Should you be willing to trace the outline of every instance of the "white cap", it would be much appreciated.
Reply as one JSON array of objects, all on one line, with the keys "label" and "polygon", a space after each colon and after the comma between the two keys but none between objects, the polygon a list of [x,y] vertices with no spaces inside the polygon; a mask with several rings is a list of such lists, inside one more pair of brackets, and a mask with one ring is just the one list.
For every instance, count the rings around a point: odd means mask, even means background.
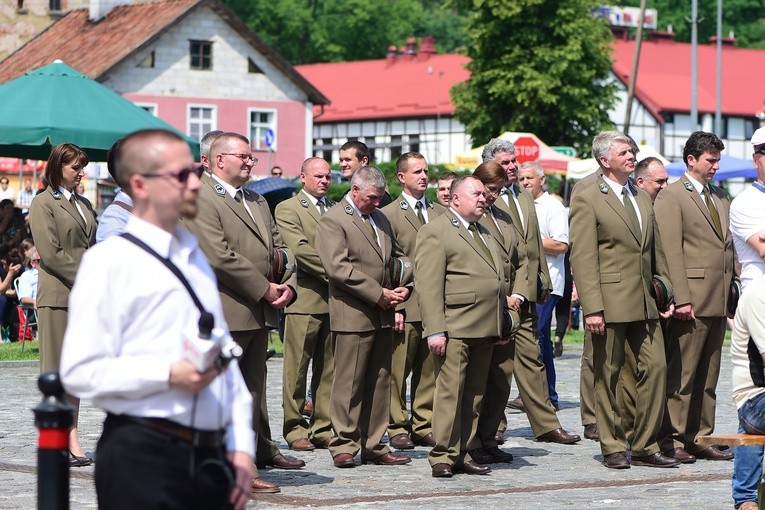
[{"label": "white cap", "polygon": [[751,140],[751,144],[755,147],[765,144],[765,127],[761,127],[755,131],[752,136]]}]

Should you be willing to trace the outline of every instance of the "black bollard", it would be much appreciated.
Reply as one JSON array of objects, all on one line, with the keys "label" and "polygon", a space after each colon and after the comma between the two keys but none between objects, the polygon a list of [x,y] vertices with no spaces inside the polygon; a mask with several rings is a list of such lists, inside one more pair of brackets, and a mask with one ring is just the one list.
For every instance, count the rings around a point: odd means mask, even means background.
[{"label": "black bollard", "polygon": [[38,478],[38,510],[69,510],[69,431],[73,423],[73,408],[64,397],[64,390],[57,370],[42,373],[38,379],[38,386],[44,397],[41,403],[33,409],[35,416],[35,426],[39,429],[38,444],[38,464],[37,468]]}]

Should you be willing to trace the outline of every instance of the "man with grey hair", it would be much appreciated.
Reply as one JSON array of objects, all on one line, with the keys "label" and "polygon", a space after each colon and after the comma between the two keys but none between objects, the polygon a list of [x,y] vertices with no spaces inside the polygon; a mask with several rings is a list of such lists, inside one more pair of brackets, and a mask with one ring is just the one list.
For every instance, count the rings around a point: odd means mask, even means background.
[{"label": "man with grey hair", "polygon": [[[658,318],[668,318],[675,308],[670,302],[665,309],[659,310],[653,294],[652,276],[657,275],[671,295],[668,265],[663,250],[650,198],[646,193],[630,184],[628,177],[634,170],[635,158],[629,137],[614,130],[598,133],[593,142],[593,155],[599,164],[602,175],[572,198],[570,213],[571,266],[583,310],[585,327],[592,335],[596,401],[596,417],[605,467],[624,470],[632,465],[655,467],[675,467],[680,461],[662,455],[657,441],[662,419],[665,399],[666,369],[663,338]],[[629,440],[622,425],[622,410],[617,399],[617,387],[620,377],[634,382],[637,396],[632,438]],[[635,364],[625,363],[630,354],[634,352]],[[633,452],[630,460],[625,453],[629,447]]]},{"label": "man with grey hair", "polygon": [[205,171],[209,176],[210,172],[210,149],[217,138],[224,133],[224,131],[218,130],[214,130],[205,134],[200,141],[200,162],[203,166]]},{"label": "man with grey hair", "polygon": [[634,173],[634,177],[636,185],[648,193],[648,194],[654,202],[658,194],[661,190],[667,187],[669,178],[668,174],[664,165],[657,157],[647,157],[636,164]]},{"label": "man with grey hair", "polygon": [[492,138],[481,153],[485,161],[496,161],[504,170],[508,179],[508,184],[494,205],[510,215],[519,243],[525,246],[528,262],[528,273],[516,275],[516,281],[521,280],[521,284],[516,283],[513,294],[509,298],[510,306],[520,314],[521,326],[515,337],[515,349],[495,352],[488,384],[494,389],[486,392],[483,416],[479,423],[479,433],[485,450],[495,447],[502,439],[501,434],[504,430],[504,409],[497,410],[498,406],[505,406],[510,393],[511,376],[515,374],[521,398],[513,401],[520,408],[525,410],[533,431],[538,441],[571,444],[580,441],[580,437],[563,429],[556,415],[547,390],[547,381],[537,336],[537,314],[536,303],[543,303],[548,299],[550,287],[550,277],[539,231],[539,226],[533,198],[527,190],[518,185],[518,171],[514,144],[506,140]]},{"label": "man with grey hair", "polygon": [[399,465],[411,462],[411,458],[394,454],[381,441],[389,423],[392,331],[396,306],[408,298],[410,289],[406,287],[412,277],[412,264],[395,241],[389,221],[383,213],[377,209],[384,194],[386,181],[381,171],[373,166],[364,166],[352,175],[350,192],[339,203],[324,214],[317,226],[316,249],[329,281],[329,306],[330,328],[334,336],[335,369],[329,415],[337,436],[329,445],[334,464],[337,468],[352,468],[356,466],[355,457],[360,451],[362,463]]}]

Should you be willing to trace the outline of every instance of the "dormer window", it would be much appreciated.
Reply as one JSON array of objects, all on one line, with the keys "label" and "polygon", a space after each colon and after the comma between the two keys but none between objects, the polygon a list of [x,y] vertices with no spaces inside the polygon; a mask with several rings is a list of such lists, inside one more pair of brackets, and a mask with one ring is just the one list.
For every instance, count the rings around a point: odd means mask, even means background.
[{"label": "dormer window", "polygon": [[212,42],[208,41],[190,40],[190,68],[196,70],[212,70]]}]

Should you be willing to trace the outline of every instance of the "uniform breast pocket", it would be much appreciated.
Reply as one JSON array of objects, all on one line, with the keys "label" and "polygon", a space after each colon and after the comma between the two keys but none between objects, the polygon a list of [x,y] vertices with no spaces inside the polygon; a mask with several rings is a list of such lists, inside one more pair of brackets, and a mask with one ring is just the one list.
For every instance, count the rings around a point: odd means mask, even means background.
[{"label": "uniform breast pocket", "polygon": [[705,269],[703,268],[686,268],[686,274],[687,278],[692,279],[703,279],[705,275]]},{"label": "uniform breast pocket", "polygon": [[613,283],[619,283],[621,280],[621,273],[617,272],[613,272],[609,273],[602,273],[600,277],[600,281],[602,284]]},{"label": "uniform breast pocket", "polygon": [[476,296],[475,292],[463,292],[459,293],[446,294],[445,298],[445,306],[460,306],[474,304],[476,301]]}]

